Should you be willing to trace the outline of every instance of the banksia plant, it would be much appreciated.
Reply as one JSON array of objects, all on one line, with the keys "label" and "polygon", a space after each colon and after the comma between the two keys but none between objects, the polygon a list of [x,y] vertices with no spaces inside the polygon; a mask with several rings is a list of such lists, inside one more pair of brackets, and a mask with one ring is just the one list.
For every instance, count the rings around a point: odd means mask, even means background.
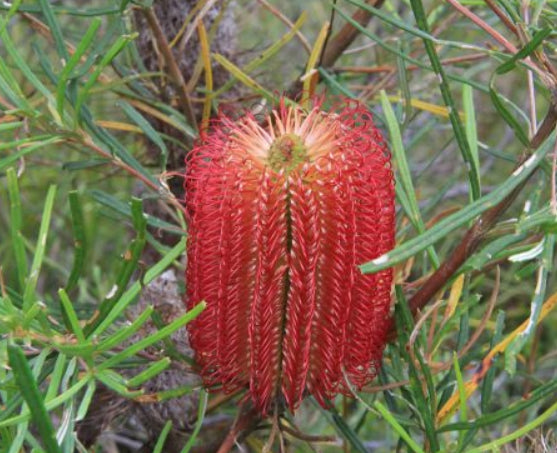
[{"label": "banksia plant", "polygon": [[249,113],[237,120],[221,115],[188,156],[185,187],[188,222],[187,302],[189,309],[204,299],[207,309],[187,327],[205,385],[231,392],[245,387],[256,408],[264,414],[283,401],[293,412],[307,392],[323,405],[338,393],[348,394],[369,382],[377,373],[390,324],[392,270],[384,270],[372,275],[363,275],[357,266],[390,250],[394,244],[394,187],[389,152],[366,107],[352,101],[345,101],[329,112],[322,111],[319,102],[307,111],[298,106],[289,106],[285,100],[260,122]]}]

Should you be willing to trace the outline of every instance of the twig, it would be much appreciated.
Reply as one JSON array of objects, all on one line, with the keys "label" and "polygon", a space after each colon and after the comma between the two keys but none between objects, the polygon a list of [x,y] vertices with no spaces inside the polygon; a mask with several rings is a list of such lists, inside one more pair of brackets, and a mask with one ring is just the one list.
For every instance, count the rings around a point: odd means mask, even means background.
[{"label": "twig", "polygon": [[[323,53],[323,57],[320,64],[324,67],[331,67],[356,38],[359,34],[359,30],[354,27],[351,23],[346,23],[334,36],[329,42]],[[371,12],[360,9],[359,8],[352,16],[353,20],[365,27],[369,22],[373,16]],[[384,0],[367,0],[366,3],[378,9],[382,5]]]},{"label": "twig", "polygon": [[514,24],[510,21],[506,14],[504,13],[498,8],[493,0],[484,0],[485,2],[490,8],[499,18],[506,27],[514,34],[518,36],[518,31]]},{"label": "twig", "polygon": [[306,434],[300,431],[297,427],[293,426],[289,426],[282,422],[280,424],[280,428],[290,435],[300,440],[310,443],[333,443],[337,441],[337,438],[334,436],[329,436],[323,435],[321,436]]},{"label": "twig", "polygon": [[152,8],[146,8],[142,10],[156,41],[158,46],[162,53],[170,74],[172,80],[177,90],[179,99],[185,116],[191,126],[197,128],[196,120],[186,83],[172,52],[169,46],[168,41],[162,30],[159,22]]},{"label": "twig", "polygon": [[[291,29],[294,27],[294,24],[276,8],[272,5],[266,0],[258,0],[256,1],[266,8],[274,15]],[[300,31],[296,31],[295,35],[297,37],[308,54],[311,53],[311,45],[307,39]]]},{"label": "twig", "polygon": [[257,411],[247,403],[245,403],[240,410],[237,418],[226,437],[216,453],[229,453],[237,442],[238,437],[247,435],[256,428],[261,419],[261,418]]},{"label": "twig", "polygon": [[[485,236],[493,227],[501,216],[512,203],[527,183],[531,174],[498,204],[484,212],[471,228],[467,232],[454,251],[442,265],[435,271],[418,291],[410,300],[410,308],[414,314],[426,305],[454,274],[460,267],[477,249]],[[531,151],[537,149],[553,131],[557,123],[557,89],[554,88],[553,98],[548,112],[542,124],[531,141],[530,146]],[[518,163],[517,167],[523,164],[530,155],[525,153]]]},{"label": "twig", "polygon": [[334,24],[335,15],[336,11],[337,0],[333,0],[332,4],[328,30],[327,29],[327,34],[325,38],[323,46],[323,50],[320,56],[318,67],[323,65],[323,61],[324,55],[331,37]]},{"label": "twig", "polygon": [[[472,21],[476,25],[487,33],[496,41],[501,45],[509,52],[515,55],[518,51],[517,46],[515,46],[497,31],[478,16],[461,4],[456,0],[445,0],[449,3],[458,11]],[[528,57],[522,61],[528,68],[536,72],[541,77],[545,79],[546,77],[541,69],[534,63],[530,57]]]},{"label": "twig", "polygon": [[[375,73],[396,71],[396,67],[392,65],[388,65],[371,66],[367,67],[363,66],[338,66],[331,69],[335,73],[348,72],[355,73],[361,73],[370,74]],[[488,54],[478,53],[469,55],[449,58],[441,60],[441,64],[445,66],[446,65],[469,62],[480,60],[488,58]],[[409,65],[404,68],[409,71],[423,69],[416,65]]]}]

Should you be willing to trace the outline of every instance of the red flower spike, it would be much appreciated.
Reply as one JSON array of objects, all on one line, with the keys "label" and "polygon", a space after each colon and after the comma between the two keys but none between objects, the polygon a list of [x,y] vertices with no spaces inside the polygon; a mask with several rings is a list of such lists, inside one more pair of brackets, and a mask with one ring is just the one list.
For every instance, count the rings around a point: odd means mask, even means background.
[{"label": "red flower spike", "polygon": [[222,115],[187,157],[186,189],[189,230],[187,272],[187,304],[189,309],[202,300],[207,301],[207,309],[189,325],[191,341],[206,386],[221,386],[227,393],[246,387],[254,404],[263,415],[282,397],[292,412],[297,408],[307,391],[323,405],[338,393],[350,394],[353,388],[359,389],[375,376],[379,367],[390,322],[392,270],[384,270],[372,275],[362,275],[357,266],[390,250],[394,244],[394,187],[389,153],[365,106],[349,100],[331,112],[322,112],[319,105],[308,111],[282,103],[261,125],[251,114],[236,121]]}]

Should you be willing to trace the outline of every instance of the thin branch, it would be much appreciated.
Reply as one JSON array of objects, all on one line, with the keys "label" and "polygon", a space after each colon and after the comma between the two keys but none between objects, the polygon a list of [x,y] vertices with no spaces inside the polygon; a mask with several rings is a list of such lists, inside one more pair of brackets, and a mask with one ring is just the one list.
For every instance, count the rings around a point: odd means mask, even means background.
[{"label": "thin branch", "polygon": [[[294,24],[279,10],[268,2],[267,0],[258,0],[256,1],[266,8],[281,21],[291,29],[294,27]],[[311,52],[311,46],[308,40],[300,31],[296,31],[295,35],[299,40],[302,45],[308,54],[312,53]]]},{"label": "thin branch", "polygon": [[[323,57],[320,64],[324,67],[332,67],[338,59],[356,38],[360,32],[350,23],[346,23],[333,37],[329,42],[323,53]],[[359,9],[353,14],[352,19],[364,27],[367,26],[373,15],[371,12]],[[367,0],[366,3],[378,9],[383,4],[384,0]]]},{"label": "thin branch", "polygon": [[[510,53],[515,54],[518,52],[518,48],[515,46],[496,30],[475,14],[456,0],[445,0],[449,3],[458,11],[473,22],[476,25],[487,33]],[[547,77],[541,69],[534,63],[530,57],[528,57],[523,60],[523,64],[533,71],[535,71],[542,79],[547,80]]]},{"label": "thin branch", "polygon": [[484,0],[485,2],[490,8],[499,18],[504,25],[514,34],[518,37],[518,31],[514,24],[512,23],[505,13],[500,10],[495,3],[494,0]]},{"label": "thin branch", "polygon": [[333,29],[336,10],[337,0],[333,0],[331,8],[331,12],[329,21],[329,25],[323,46],[323,50],[320,56],[319,62],[317,66],[323,66],[323,59],[325,54],[325,50],[327,49],[329,41],[331,37]]},{"label": "thin branch", "polygon": [[189,93],[187,89],[187,85],[170,48],[168,41],[152,8],[146,8],[142,10],[157,43],[158,48],[161,50],[172,80],[177,90],[179,99],[185,116],[191,126],[195,128],[197,125]]},{"label": "thin branch", "polygon": [[237,442],[239,437],[245,436],[255,429],[261,420],[261,417],[256,410],[247,403],[245,403],[240,409],[237,418],[226,437],[216,453],[228,453],[233,449]]}]

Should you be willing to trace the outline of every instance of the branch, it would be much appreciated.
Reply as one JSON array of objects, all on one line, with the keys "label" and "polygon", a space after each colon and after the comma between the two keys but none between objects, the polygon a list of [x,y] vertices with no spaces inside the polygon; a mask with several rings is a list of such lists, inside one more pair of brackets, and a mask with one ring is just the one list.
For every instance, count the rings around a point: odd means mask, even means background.
[{"label": "branch", "polygon": [[191,126],[196,128],[197,124],[188,90],[187,85],[170,48],[168,41],[152,8],[146,8],[142,10],[156,41],[158,47],[161,51],[170,74],[171,79],[177,90],[178,96],[186,118]]},{"label": "branch", "polygon": [[[424,307],[457,271],[460,267],[477,249],[486,235],[493,227],[501,216],[513,202],[530,179],[527,178],[499,203],[483,213],[475,223],[467,232],[464,237],[450,256],[428,279],[418,291],[410,300],[410,307],[413,313]],[[557,89],[553,94],[553,98],[545,118],[530,144],[530,149],[535,150],[543,143],[556,127],[557,123]],[[525,154],[518,163],[517,167],[523,164],[529,156],[529,152]]]},{"label": "branch", "polygon": [[227,453],[232,450],[237,442],[237,439],[241,436],[245,436],[255,429],[261,420],[259,413],[252,407],[248,404],[243,404],[240,410],[237,418],[226,437],[216,453]]},{"label": "branch", "polygon": [[[350,23],[346,23],[334,36],[330,41],[324,51],[320,65],[326,68],[333,66],[337,60],[356,38],[360,32]],[[353,14],[352,19],[364,27],[367,26],[373,15],[371,12],[359,9]],[[376,8],[380,8],[385,0],[367,0],[366,3]]]}]

